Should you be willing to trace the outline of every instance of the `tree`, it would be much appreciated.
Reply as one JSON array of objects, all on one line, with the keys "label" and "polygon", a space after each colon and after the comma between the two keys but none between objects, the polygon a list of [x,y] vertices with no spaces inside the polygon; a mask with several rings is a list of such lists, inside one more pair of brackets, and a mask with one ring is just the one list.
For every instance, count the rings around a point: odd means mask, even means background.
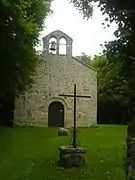
[{"label": "tree", "polygon": [[88,55],[83,52],[82,52],[80,56],[76,56],[75,58],[82,62],[87,63],[85,64],[90,64],[91,58],[92,57]]},{"label": "tree", "polygon": [[98,2],[98,4],[103,14],[108,14],[109,18],[105,19],[110,21],[110,22],[114,21],[117,23],[118,27],[117,31],[115,33],[117,39],[114,41],[110,42],[105,45],[106,49],[106,54],[110,61],[117,62],[117,61],[121,62],[122,67],[123,71],[120,71],[119,77],[121,77],[128,88],[128,89],[129,90],[122,93],[128,94],[129,104],[129,124],[128,128],[127,149],[127,163],[126,178],[127,180],[131,180],[135,179],[135,125],[135,91],[135,53],[134,49],[135,45],[135,1],[133,0],[126,1],[126,0],[120,1],[122,0],[114,0],[110,1],[100,0],[85,0],[87,1],[79,0],[71,0],[78,9],[83,13],[85,17],[88,17],[92,15],[92,2]]},{"label": "tree", "polygon": [[1,33],[0,40],[0,57],[1,55],[0,62],[1,62],[0,69],[0,111],[0,124],[12,125],[11,119],[13,119],[14,101],[15,97],[19,94],[24,92],[33,81],[33,77],[38,60],[38,55],[35,48],[38,42],[39,33],[43,28],[44,21],[48,14],[51,12],[50,7],[51,0],[34,0],[36,1],[30,0],[29,1],[23,0],[1,0],[0,5],[0,35]]},{"label": "tree", "polygon": [[86,63],[91,66],[95,69],[97,70],[97,80],[98,84],[97,88],[98,96],[98,120],[97,118],[98,123],[103,123],[107,124],[109,123],[122,124],[127,123],[128,105],[129,101],[127,101],[128,99],[128,94],[122,93],[126,90],[128,90],[128,88],[123,80],[119,75],[121,70],[122,70],[122,66],[121,62],[118,61],[114,63],[110,61],[109,60],[106,56],[107,55],[95,55],[93,59],[89,56],[84,53],[81,54],[83,55],[75,57],[79,60]]},{"label": "tree", "polygon": [[95,56],[91,61],[90,65],[93,67],[97,70],[97,77],[98,87],[97,85],[98,91],[98,122],[101,123],[110,123],[121,124],[126,123],[127,119],[128,105],[128,101],[127,103],[128,96],[123,93],[126,89],[127,88],[119,75],[121,70],[122,65],[121,64],[118,60],[117,63],[113,63],[109,61],[105,55],[101,55],[103,56]]}]

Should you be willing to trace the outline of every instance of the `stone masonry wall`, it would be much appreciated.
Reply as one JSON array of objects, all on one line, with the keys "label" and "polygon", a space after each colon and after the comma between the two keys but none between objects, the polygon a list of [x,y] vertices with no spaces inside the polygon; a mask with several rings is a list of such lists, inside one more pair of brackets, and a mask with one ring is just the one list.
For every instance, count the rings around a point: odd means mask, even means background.
[{"label": "stone masonry wall", "polygon": [[42,126],[48,126],[48,108],[50,103],[54,101],[59,101],[64,105],[65,113],[65,118],[64,116],[65,123],[65,127],[69,127],[73,126],[73,98],[63,97],[57,96],[60,94],[73,94],[73,87],[76,82],[77,88],[77,95],[92,95],[91,99],[77,98],[77,126],[87,126],[91,124],[97,124],[97,82],[96,71],[82,64],[76,60],[74,58],[62,55],[50,55],[52,54],[45,56],[41,59],[41,63],[39,65],[37,69],[37,74],[35,77],[35,83],[32,88],[30,93],[25,93],[25,100],[20,96],[16,101],[14,115],[14,120],[15,124],[23,125]]}]

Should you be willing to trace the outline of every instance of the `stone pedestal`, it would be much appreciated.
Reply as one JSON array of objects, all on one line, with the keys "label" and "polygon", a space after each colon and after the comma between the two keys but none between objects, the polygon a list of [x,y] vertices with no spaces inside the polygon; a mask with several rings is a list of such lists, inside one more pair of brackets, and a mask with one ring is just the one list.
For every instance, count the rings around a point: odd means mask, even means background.
[{"label": "stone pedestal", "polygon": [[60,152],[60,166],[67,168],[74,167],[72,166],[79,167],[80,167],[84,165],[85,163],[85,158],[84,156],[86,152],[86,149],[81,147],[74,148],[72,147],[62,146],[59,148]]}]

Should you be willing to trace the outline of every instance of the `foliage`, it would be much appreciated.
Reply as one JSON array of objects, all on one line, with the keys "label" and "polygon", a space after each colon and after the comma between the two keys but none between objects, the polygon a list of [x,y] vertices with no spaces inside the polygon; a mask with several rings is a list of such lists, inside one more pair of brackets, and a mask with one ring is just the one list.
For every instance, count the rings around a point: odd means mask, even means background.
[{"label": "foliage", "polygon": [[93,10],[92,1],[84,0],[86,1],[82,0],[69,0],[70,3],[73,3],[76,8],[80,10],[79,11],[82,15],[83,13],[83,17],[88,19],[89,18],[93,15]]},{"label": "foliage", "polygon": [[60,160],[59,159],[59,145],[68,145],[71,136],[63,137],[57,136],[57,128],[5,128],[0,128],[0,144],[2,144],[0,151],[0,179],[5,180],[21,180],[25,179],[36,180],[46,180],[50,179],[61,180],[76,180],[80,179],[87,180],[91,179],[94,180],[108,180],[112,179],[119,180],[123,180],[125,176],[123,164],[123,159],[125,156],[125,145],[126,127],[122,126],[99,126],[99,128],[78,128],[78,136],[82,147],[84,147],[87,149],[86,158],[86,163],[85,167],[81,168],[63,169],[57,166],[56,161]]},{"label": "foliage", "polygon": [[91,58],[92,57],[88,55],[83,52],[82,52],[80,56],[76,56],[75,58],[82,62],[87,63],[85,64],[90,64]]},{"label": "foliage", "polygon": [[112,123],[119,124],[127,122],[128,104],[128,96],[124,93],[127,87],[125,86],[119,76],[119,74],[121,70],[121,64],[119,61],[116,63],[111,63],[108,58],[104,55],[100,56],[95,56],[91,61],[90,65],[96,69],[97,70],[98,92],[98,122],[101,123]]},{"label": "foliage", "polygon": [[103,98],[105,99],[109,98],[110,99],[122,101],[122,104],[129,102],[127,94],[125,94],[125,90],[126,91],[128,87],[127,88],[123,80],[120,75],[122,69],[122,65],[121,62],[117,61],[116,63],[110,62],[108,58],[105,56],[95,56],[93,60],[91,62],[91,66],[92,66],[97,69],[98,83],[98,91],[99,99]]},{"label": "foliage", "polygon": [[[1,59],[0,74],[1,90],[8,90],[8,91],[13,89],[16,93],[23,91],[30,81],[31,83],[31,78],[35,69],[35,66],[37,62],[37,55],[34,47],[35,47],[38,41],[39,32],[42,30],[43,26],[44,20],[50,10],[50,9],[47,3],[50,3],[50,0],[35,1],[15,0],[11,1],[5,0],[0,3],[0,32],[1,36],[0,41],[1,41],[0,50]],[[4,79],[3,77],[4,74]]]},{"label": "foliage", "polygon": [[[38,60],[38,55],[36,52],[35,47],[38,42],[38,38],[39,34],[43,27],[44,21],[47,16],[50,12],[50,6],[51,0],[34,0],[36,1],[30,0],[29,1],[23,0],[2,0],[0,3],[0,35],[1,33],[0,40],[0,57],[1,55],[0,62],[1,62],[0,69],[0,102],[3,109],[0,112],[0,116],[2,116],[2,120],[4,118],[1,114],[5,108],[8,104],[12,104],[13,107],[13,102],[16,95],[24,92],[31,83],[33,83],[33,76]],[[6,114],[10,113],[6,108]],[[10,109],[9,111],[14,111]]]}]

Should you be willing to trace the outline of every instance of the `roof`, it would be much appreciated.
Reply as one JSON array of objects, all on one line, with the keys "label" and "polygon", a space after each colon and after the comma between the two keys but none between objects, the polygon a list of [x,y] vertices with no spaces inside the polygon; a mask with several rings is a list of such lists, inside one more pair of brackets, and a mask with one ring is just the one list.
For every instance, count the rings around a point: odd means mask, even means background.
[{"label": "roof", "polygon": [[84,62],[80,61],[76,58],[75,57],[71,57],[83,65],[95,71],[97,70],[95,69]]}]

